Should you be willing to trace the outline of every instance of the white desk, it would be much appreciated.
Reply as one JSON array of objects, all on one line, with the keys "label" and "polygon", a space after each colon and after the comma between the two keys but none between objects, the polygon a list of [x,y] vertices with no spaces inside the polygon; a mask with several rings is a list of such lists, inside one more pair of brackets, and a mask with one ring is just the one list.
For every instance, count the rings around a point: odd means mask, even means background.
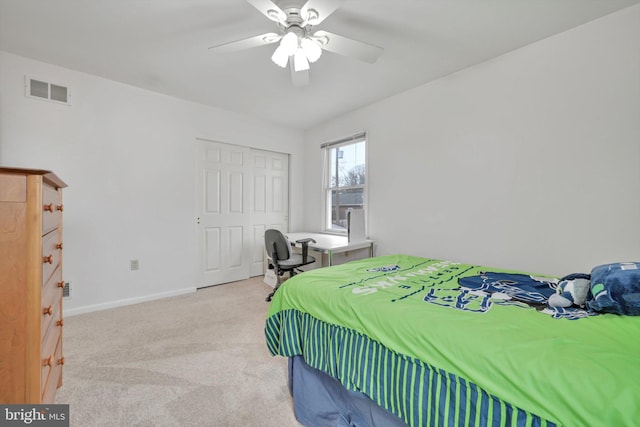
[{"label": "white desk", "polygon": [[[348,242],[348,237],[320,233],[299,232],[295,233],[285,233],[285,236],[293,243],[300,239],[310,238],[314,239],[317,243],[309,242],[309,250],[316,251],[327,255],[328,259],[328,266],[334,265],[334,255],[340,253],[368,248],[369,257],[373,257],[373,250],[374,240],[366,240],[355,242]],[[301,247],[301,244],[296,244],[296,247]]]}]

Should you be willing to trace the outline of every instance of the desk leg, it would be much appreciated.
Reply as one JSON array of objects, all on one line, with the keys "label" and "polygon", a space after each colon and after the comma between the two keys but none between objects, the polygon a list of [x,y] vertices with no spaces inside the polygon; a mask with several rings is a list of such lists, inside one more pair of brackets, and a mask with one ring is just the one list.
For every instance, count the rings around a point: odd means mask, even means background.
[{"label": "desk leg", "polygon": [[370,258],[373,258],[373,243],[371,243],[370,248]]},{"label": "desk leg", "polygon": [[328,258],[329,266],[332,266],[333,264],[333,251],[329,250],[328,253]]}]

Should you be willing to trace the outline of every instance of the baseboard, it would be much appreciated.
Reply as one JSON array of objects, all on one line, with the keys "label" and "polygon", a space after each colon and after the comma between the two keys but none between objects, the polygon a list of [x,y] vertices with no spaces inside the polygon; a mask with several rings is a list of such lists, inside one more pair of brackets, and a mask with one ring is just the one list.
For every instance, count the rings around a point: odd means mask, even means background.
[{"label": "baseboard", "polygon": [[68,317],[103,310],[146,302],[196,292],[197,288],[193,287],[194,288],[186,288],[178,290],[131,298],[118,300],[116,301],[106,303],[91,305],[69,309],[63,309],[64,317]]}]

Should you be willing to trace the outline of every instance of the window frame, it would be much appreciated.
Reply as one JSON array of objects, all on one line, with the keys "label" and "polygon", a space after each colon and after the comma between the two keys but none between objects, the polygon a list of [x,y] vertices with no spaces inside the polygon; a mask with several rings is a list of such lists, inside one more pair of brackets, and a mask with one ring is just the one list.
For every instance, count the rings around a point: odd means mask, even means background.
[{"label": "window frame", "polygon": [[[368,174],[368,141],[366,132],[363,132],[346,138],[327,143],[321,145],[323,152],[322,203],[323,211],[321,228],[323,233],[339,235],[347,235],[348,229],[341,230],[333,228],[332,219],[332,192],[340,190],[344,190],[363,189],[363,202],[362,207],[365,211],[365,217],[367,212],[368,202],[368,183],[369,179]],[[331,151],[343,147],[357,144],[364,143],[364,184],[359,185],[339,186],[337,182],[333,187],[331,181],[332,160]]]}]

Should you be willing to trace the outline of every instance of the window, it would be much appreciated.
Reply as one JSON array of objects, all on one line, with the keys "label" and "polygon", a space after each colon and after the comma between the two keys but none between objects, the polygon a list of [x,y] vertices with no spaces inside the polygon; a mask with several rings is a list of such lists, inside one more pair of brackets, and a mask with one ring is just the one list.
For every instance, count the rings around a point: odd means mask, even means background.
[{"label": "window", "polygon": [[365,133],[347,139],[321,145],[325,151],[324,155],[325,161],[324,170],[326,171],[324,183],[325,189],[325,227],[326,231],[342,233],[347,233],[347,212],[351,209],[364,209],[366,201],[366,147]]}]

